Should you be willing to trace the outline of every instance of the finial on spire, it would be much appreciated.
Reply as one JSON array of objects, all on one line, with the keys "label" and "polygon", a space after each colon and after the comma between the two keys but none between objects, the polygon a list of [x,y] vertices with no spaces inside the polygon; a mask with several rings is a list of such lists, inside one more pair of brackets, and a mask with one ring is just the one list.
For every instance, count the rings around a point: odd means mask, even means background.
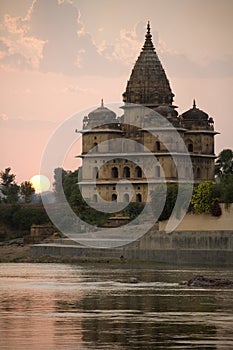
[{"label": "finial on spire", "polygon": [[147,28],[147,34],[151,35],[150,34],[150,21],[148,19]]},{"label": "finial on spire", "polygon": [[193,103],[193,108],[196,108],[196,102],[194,98]]},{"label": "finial on spire", "polygon": [[101,107],[104,107],[103,97],[101,100]]},{"label": "finial on spire", "polygon": [[148,20],[147,27],[147,32],[145,36],[146,39],[143,47],[142,50],[153,50],[154,52],[154,47],[152,41],[152,37],[151,32],[150,23]]}]

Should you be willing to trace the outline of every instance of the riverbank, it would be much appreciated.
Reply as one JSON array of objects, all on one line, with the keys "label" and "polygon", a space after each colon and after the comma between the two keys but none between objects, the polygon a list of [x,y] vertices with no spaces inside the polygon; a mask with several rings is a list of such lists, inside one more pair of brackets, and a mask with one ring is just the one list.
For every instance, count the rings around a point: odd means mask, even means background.
[{"label": "riverbank", "polygon": [[29,261],[32,257],[30,253],[30,249],[29,245],[27,245],[22,247],[16,246],[0,246],[0,263],[17,262],[29,262]]},{"label": "riverbank", "polygon": [[[169,234],[152,229],[141,238],[130,243],[125,238],[124,242],[125,244],[116,248],[111,247],[113,239],[100,236],[99,238],[95,231],[95,237],[91,239],[85,235],[80,236],[80,243],[75,242],[71,239],[63,238],[65,239],[52,236],[34,244],[24,239],[22,243],[19,238],[13,242],[4,242],[0,247],[0,262],[37,262],[48,263],[52,262],[59,263],[102,262],[108,262],[141,261],[174,265],[200,266],[233,267],[233,231],[175,231]],[[96,246],[91,249],[91,243]],[[99,248],[105,246],[105,249]],[[122,237],[120,242],[122,244]]]},{"label": "riverbank", "polygon": [[[105,258],[97,258],[73,256],[56,256],[46,255],[32,256],[30,249],[31,245],[17,246],[12,245],[10,246],[6,245],[4,246],[0,246],[0,263],[66,263],[70,264],[81,263],[91,262],[100,263],[109,263],[109,259]],[[117,262],[122,262],[122,259],[116,259]],[[115,262],[112,259],[111,262]]]}]

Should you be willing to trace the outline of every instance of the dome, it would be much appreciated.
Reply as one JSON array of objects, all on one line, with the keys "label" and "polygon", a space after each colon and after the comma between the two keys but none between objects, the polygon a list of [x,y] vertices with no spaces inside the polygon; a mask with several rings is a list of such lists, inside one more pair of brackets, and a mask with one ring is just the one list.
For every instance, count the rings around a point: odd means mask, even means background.
[{"label": "dome", "polygon": [[196,107],[196,104],[194,99],[193,106],[193,107],[187,111],[182,114],[182,118],[186,120],[206,120],[206,122],[209,118],[208,114],[201,110]]},{"label": "dome", "polygon": [[116,122],[116,113],[104,106],[103,102],[103,98],[101,101],[101,106],[96,109],[88,114],[88,119],[91,120],[100,121],[104,123],[107,123]]},{"label": "dome", "polygon": [[94,110],[89,113],[87,117],[86,115],[83,120],[83,129],[104,128],[105,128],[110,125],[112,125],[111,129],[112,128],[118,128],[119,121],[116,116],[115,112],[114,112],[106,107],[105,107],[103,103],[103,98],[101,101],[101,106]]}]

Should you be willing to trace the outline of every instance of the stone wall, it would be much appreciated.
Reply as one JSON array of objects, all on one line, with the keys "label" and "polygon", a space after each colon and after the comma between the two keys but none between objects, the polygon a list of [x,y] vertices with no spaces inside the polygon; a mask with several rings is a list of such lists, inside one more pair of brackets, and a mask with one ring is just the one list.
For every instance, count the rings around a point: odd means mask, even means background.
[{"label": "stone wall", "polygon": [[30,237],[32,241],[32,242],[36,243],[39,242],[45,238],[49,237],[50,236],[54,233],[55,230],[53,226],[49,225],[32,225],[30,231]]},{"label": "stone wall", "polygon": [[[209,214],[193,214],[187,213],[181,222],[176,228],[177,231],[185,231],[190,230],[197,231],[201,230],[202,231],[220,231],[233,230],[233,207],[232,203],[227,209],[224,204],[221,204],[222,214],[220,217],[215,217]],[[167,221],[163,221],[159,223],[159,231],[165,231],[166,227]]]},{"label": "stone wall", "polygon": [[46,255],[68,257],[72,258],[102,259],[110,260],[111,259],[120,259],[150,261],[161,263],[183,265],[222,266],[233,266],[233,231],[197,231],[175,231],[169,234],[164,232],[160,232],[152,229],[140,239],[121,248],[107,249],[83,247],[76,245],[48,244],[50,245],[36,245],[31,247],[31,253],[36,256]]}]

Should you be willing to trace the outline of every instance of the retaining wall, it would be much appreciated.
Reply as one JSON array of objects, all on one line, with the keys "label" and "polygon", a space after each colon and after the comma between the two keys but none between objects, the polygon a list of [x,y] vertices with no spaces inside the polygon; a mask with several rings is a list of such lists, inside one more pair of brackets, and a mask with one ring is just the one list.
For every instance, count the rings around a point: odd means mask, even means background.
[{"label": "retaining wall", "polygon": [[233,266],[233,231],[175,231],[171,233],[160,232],[152,229],[138,240],[120,248],[111,249],[91,248],[83,246],[63,244],[51,244],[43,245],[43,244],[31,246],[31,253],[35,256],[47,255],[52,256],[60,256],[80,258],[109,259],[122,259],[139,260],[161,262],[171,264],[179,264],[210,266]]}]

